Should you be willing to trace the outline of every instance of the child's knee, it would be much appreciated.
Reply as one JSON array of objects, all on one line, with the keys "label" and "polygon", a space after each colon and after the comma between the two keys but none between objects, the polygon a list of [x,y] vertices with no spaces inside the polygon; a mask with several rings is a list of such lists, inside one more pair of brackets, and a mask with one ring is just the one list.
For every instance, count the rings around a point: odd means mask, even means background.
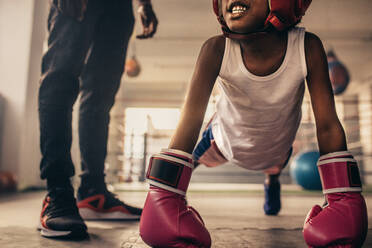
[{"label": "child's knee", "polygon": [[265,170],[264,171],[265,174],[270,175],[275,175],[280,174],[283,169],[284,165],[283,164],[279,164],[277,165],[276,165]]}]

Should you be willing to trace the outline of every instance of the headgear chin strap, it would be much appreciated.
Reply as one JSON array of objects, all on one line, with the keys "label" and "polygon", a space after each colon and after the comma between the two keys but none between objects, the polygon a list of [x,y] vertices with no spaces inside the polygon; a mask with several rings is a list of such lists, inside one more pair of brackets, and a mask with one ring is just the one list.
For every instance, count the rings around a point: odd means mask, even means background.
[{"label": "headgear chin strap", "polygon": [[235,39],[245,39],[251,37],[251,35],[255,33],[266,32],[272,27],[279,31],[283,31],[300,22],[310,4],[312,0],[268,0],[270,12],[265,22],[263,29],[250,33],[243,34],[234,32],[229,29],[222,15],[221,2],[223,0],[213,0],[213,8],[216,15],[221,25],[224,36]]}]

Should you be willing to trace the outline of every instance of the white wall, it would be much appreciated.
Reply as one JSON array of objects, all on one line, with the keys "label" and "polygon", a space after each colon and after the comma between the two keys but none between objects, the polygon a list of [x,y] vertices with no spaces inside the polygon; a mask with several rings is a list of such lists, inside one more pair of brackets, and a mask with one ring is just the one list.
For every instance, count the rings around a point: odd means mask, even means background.
[{"label": "white wall", "polygon": [[42,46],[45,35],[46,23],[46,8],[48,1],[32,0],[0,0],[0,93],[5,101],[4,115],[0,117],[3,125],[0,155],[0,170],[6,170],[16,173],[20,182],[20,187],[28,185],[39,185],[39,164],[40,160],[37,103],[37,91],[40,72],[40,64],[42,52]]}]

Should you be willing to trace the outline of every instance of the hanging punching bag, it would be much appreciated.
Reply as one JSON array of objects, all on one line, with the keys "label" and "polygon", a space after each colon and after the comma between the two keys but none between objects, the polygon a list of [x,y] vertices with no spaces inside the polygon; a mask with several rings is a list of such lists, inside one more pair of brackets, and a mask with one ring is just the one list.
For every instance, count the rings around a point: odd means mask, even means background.
[{"label": "hanging punching bag", "polygon": [[128,58],[125,64],[125,68],[126,74],[130,77],[137,77],[139,74],[141,70],[141,68],[137,59],[136,60],[136,56],[132,55],[129,59]]},{"label": "hanging punching bag", "polygon": [[347,69],[338,59],[333,50],[330,50],[327,54],[328,65],[330,80],[332,84],[333,91],[335,95],[339,95],[343,93],[347,87],[350,81],[350,78],[349,73]]}]

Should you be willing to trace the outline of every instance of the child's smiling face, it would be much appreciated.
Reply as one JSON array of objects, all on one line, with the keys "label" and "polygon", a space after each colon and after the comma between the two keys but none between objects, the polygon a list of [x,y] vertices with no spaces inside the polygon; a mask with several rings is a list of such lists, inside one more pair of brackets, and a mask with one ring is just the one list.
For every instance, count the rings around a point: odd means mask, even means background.
[{"label": "child's smiling face", "polygon": [[267,19],[269,12],[269,7],[268,0],[222,0],[222,14],[225,21],[229,29],[234,32],[241,33],[248,33],[256,31],[263,28],[266,19]]}]

